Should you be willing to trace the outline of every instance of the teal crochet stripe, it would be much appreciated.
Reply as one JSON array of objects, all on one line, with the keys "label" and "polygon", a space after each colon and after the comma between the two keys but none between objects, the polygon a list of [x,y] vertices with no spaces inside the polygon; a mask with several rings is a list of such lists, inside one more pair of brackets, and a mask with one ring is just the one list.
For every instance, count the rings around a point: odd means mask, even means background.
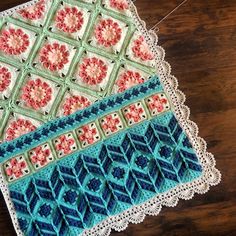
[{"label": "teal crochet stripe", "polygon": [[[85,229],[89,229],[110,217],[123,212],[134,206],[145,202],[160,194],[183,184],[188,183],[202,176],[202,167],[190,142],[171,110],[168,110],[158,115],[148,115],[149,119],[145,119],[97,142],[80,149],[64,157],[58,158],[32,174],[19,177],[22,173],[14,172],[19,178],[8,185],[11,199],[14,205],[20,227],[24,235],[63,235],[76,236],[82,234]],[[50,122],[33,132],[25,135],[13,141],[2,144],[0,148],[2,168],[5,168],[6,175],[11,175],[13,171],[9,166],[15,166],[20,164],[23,170],[26,166],[22,164],[22,157],[32,149],[49,142],[57,137],[74,130],[99,118],[115,112],[143,99],[148,103],[148,98],[153,95],[159,94],[164,91],[157,76],[152,79],[121,94],[104,99],[85,109],[67,117]],[[34,151],[38,156],[52,144],[39,151]],[[158,109],[161,109],[160,100],[155,100]],[[143,115],[143,110],[138,107],[135,111]],[[49,159],[49,153],[43,152]],[[70,146],[76,145],[71,140]],[[63,140],[70,137],[63,136]],[[162,102],[166,102],[165,98]]]},{"label": "teal crochet stripe", "polygon": [[163,88],[157,76],[155,76],[147,82],[139,86],[135,86],[135,88],[127,90],[126,92],[119,94],[110,96],[92,105],[85,109],[68,116],[48,122],[42,125],[36,130],[30,133],[16,139],[10,142],[3,143],[0,147],[0,162],[4,161],[13,155],[17,155],[36,145],[46,141],[50,138],[56,137],[61,134],[80,126],[93,120],[97,118],[98,114],[100,116],[118,109],[136,100],[141,99],[149,94],[155,93],[156,92],[163,91]]}]

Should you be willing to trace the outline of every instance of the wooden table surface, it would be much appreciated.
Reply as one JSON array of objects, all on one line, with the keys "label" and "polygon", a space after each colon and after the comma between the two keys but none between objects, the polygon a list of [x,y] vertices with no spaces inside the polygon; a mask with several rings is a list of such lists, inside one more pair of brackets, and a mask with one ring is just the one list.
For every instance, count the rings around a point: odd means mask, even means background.
[{"label": "wooden table surface", "polygon": [[[147,216],[143,223],[136,225],[130,224],[127,230],[121,233],[113,232],[111,236],[140,236],[175,235],[179,236],[204,235],[236,235],[236,108],[236,0],[189,0],[159,24],[159,44],[166,49],[166,59],[172,66],[172,72],[179,80],[180,88],[187,96],[186,104],[191,108],[191,119],[198,124],[201,136],[208,142],[209,151],[215,155],[217,166],[222,173],[222,181],[217,187],[212,187],[206,195],[197,195],[190,201],[181,200],[176,208],[164,208],[158,216],[154,217]],[[148,29],[164,17],[172,10],[182,2],[178,0],[136,0],[136,5],[142,19],[146,21]],[[4,201],[1,194],[0,199],[0,236],[16,236]],[[0,5],[0,11],[24,2],[24,0],[1,0]]]}]

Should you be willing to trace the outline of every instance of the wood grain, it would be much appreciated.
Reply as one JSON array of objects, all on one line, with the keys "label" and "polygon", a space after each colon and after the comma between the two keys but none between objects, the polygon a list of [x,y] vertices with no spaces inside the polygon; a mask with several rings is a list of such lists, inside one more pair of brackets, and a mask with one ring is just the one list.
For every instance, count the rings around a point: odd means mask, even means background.
[{"label": "wood grain", "polygon": [[[166,49],[166,59],[172,66],[172,72],[179,80],[180,88],[187,96],[186,104],[191,108],[191,119],[198,124],[201,136],[208,142],[209,151],[214,153],[217,163],[217,167],[221,170],[223,177],[221,184],[213,188],[206,195],[196,195],[192,201],[180,201],[176,208],[164,208],[158,217],[147,217],[143,223],[136,225],[131,224],[127,230],[121,233],[113,232],[112,236],[147,236],[166,235],[187,236],[236,235],[236,118],[236,0],[197,0],[199,1],[189,0],[160,24],[159,43]],[[138,8],[141,18],[146,21],[148,29],[161,19],[181,2],[177,0],[137,0],[135,3]],[[2,196],[0,196],[0,236],[15,236],[14,230]],[[0,2],[0,9],[3,10],[23,2],[22,0],[6,0]]]}]

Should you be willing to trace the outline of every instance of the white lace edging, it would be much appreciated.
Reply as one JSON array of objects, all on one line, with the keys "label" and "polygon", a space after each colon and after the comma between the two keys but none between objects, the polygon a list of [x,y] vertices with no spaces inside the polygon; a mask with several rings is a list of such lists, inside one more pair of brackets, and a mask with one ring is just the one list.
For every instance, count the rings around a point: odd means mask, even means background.
[{"label": "white lace edging", "polygon": [[218,184],[221,180],[221,174],[215,167],[215,160],[213,155],[207,151],[207,145],[204,139],[200,138],[198,135],[198,126],[193,121],[189,120],[190,110],[185,104],[185,96],[183,92],[178,89],[178,82],[176,78],[171,75],[171,67],[168,62],[165,61],[165,51],[162,47],[158,45],[158,37],[154,31],[148,31],[146,27],[146,23],[140,19],[136,8],[132,1],[128,0],[129,2],[131,13],[139,31],[141,31],[152,51],[156,57],[157,72],[164,87],[164,89],[171,99],[173,110],[179,123],[187,135],[195,150],[203,169],[203,173],[201,177],[189,183],[180,185],[165,193],[161,194],[142,204],[135,206],[120,214],[110,217],[101,223],[91,229],[83,231],[82,236],[108,236],[111,232],[112,229],[119,231],[125,230],[128,226],[129,223],[139,223],[144,220],[146,215],[157,215],[160,213],[162,206],[175,207],[180,199],[190,200],[193,197],[195,193],[202,194],[206,193],[210,187]]},{"label": "white lace edging", "polygon": [[[144,36],[152,51],[155,55],[157,72],[164,87],[165,91],[170,98],[172,103],[172,107],[178,121],[181,126],[186,133],[198,157],[203,169],[203,173],[201,177],[189,183],[179,185],[167,192],[159,195],[149,200],[142,204],[133,207],[117,215],[109,217],[107,219],[90,229],[86,229],[81,236],[109,236],[112,229],[119,231],[125,230],[128,226],[129,223],[139,223],[143,221],[146,215],[158,215],[161,210],[162,206],[175,207],[180,199],[190,200],[193,197],[195,193],[202,194],[206,193],[210,187],[218,184],[221,180],[221,173],[216,169],[214,156],[211,153],[207,152],[207,145],[204,139],[200,138],[198,135],[198,126],[193,121],[189,120],[190,113],[190,109],[184,104],[185,100],[185,94],[178,89],[178,82],[175,77],[171,75],[171,67],[165,60],[165,52],[163,48],[157,44],[158,42],[158,38],[155,32],[147,30],[145,22],[140,19],[135,6],[131,0],[127,0],[130,6],[130,11],[138,29]],[[0,171],[0,186],[9,210],[15,230],[19,236],[23,236],[24,235],[20,229],[13,204],[10,198],[9,191],[3,177],[2,173]],[[11,14],[15,11],[31,5],[37,2],[39,0],[34,0],[0,13],[0,18]]]}]

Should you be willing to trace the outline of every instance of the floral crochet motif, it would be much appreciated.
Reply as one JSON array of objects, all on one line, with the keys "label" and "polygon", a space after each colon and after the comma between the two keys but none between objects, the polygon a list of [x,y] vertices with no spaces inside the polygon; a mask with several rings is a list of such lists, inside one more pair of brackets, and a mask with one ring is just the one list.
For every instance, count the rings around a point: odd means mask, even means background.
[{"label": "floral crochet motif", "polygon": [[130,70],[121,74],[119,78],[116,82],[116,85],[119,87],[118,92],[122,92],[138,84],[140,84],[144,82],[144,80],[141,76],[139,72],[130,71]]},{"label": "floral crochet motif", "polygon": [[11,82],[11,74],[8,69],[8,68],[4,66],[0,66],[0,92],[2,92],[6,90],[9,86]]},{"label": "floral crochet motif", "polygon": [[116,113],[112,113],[114,114],[110,114],[106,116],[101,119],[101,126],[104,131],[105,134],[108,135],[116,132],[122,129],[123,127],[122,122],[118,114]]},{"label": "floral crochet motif", "polygon": [[106,77],[108,68],[106,64],[102,60],[95,57],[91,57],[93,58],[85,58],[82,63],[79,67],[79,75],[82,79],[83,82],[90,85],[96,85],[101,83],[105,77]]},{"label": "floral crochet motif", "polygon": [[51,71],[55,71],[63,69],[66,63],[67,64],[69,61],[69,52],[66,47],[65,45],[61,45],[58,43],[54,42],[53,44],[48,44],[44,45],[40,52],[40,61],[44,67],[50,70]]},{"label": "floral crochet motif", "polygon": [[56,15],[56,27],[64,32],[69,33],[74,33],[80,30],[84,22],[83,15],[84,14],[75,7],[65,7],[65,8],[58,11]]},{"label": "floral crochet motif", "polygon": [[138,123],[142,121],[147,118],[145,111],[141,102],[139,102],[129,105],[129,106],[124,108],[123,111],[125,117],[129,125],[134,125],[132,124]]},{"label": "floral crochet motif", "polygon": [[152,60],[154,59],[154,55],[153,54],[150,50],[150,49],[143,36],[139,36],[138,39],[136,39],[133,43],[132,50],[135,56],[136,57],[137,57],[144,61]]},{"label": "floral crochet motif", "polygon": [[19,11],[19,14],[24,18],[28,20],[36,20],[41,19],[45,11],[45,0],[41,0],[39,1],[35,4],[26,8],[23,9]]},{"label": "floral crochet motif", "polygon": [[83,147],[85,147],[94,143],[100,139],[100,136],[97,128],[95,124],[96,123],[90,123],[90,124],[83,126],[82,127],[78,129],[78,137],[80,141],[81,142]]},{"label": "floral crochet motif", "polygon": [[29,40],[29,36],[21,29],[16,29],[10,28],[2,31],[0,38],[0,50],[1,50],[7,54],[12,55],[18,55],[26,51],[30,43]]},{"label": "floral crochet motif", "polygon": [[15,121],[12,121],[9,125],[9,126],[6,131],[6,141],[9,141],[21,136],[27,133],[34,131],[36,129],[36,125],[35,127],[30,120],[22,119],[20,118]]},{"label": "floral crochet motif", "polygon": [[29,173],[29,169],[27,164],[23,156],[19,156],[21,157],[17,157],[13,158],[6,163],[5,162],[4,168],[5,166],[5,171],[9,181],[11,181],[19,178]]},{"label": "floral crochet motif", "polygon": [[50,157],[51,156],[51,152],[49,148],[47,147],[44,149],[43,150],[43,146],[39,146],[37,147],[32,150],[31,151],[31,155],[30,159],[32,163],[36,168],[44,166],[48,164],[49,160],[48,160]]},{"label": "floral crochet motif", "polygon": [[165,95],[163,94],[156,94],[152,96],[147,99],[146,102],[150,111],[152,115],[156,115],[168,109],[169,109],[169,104],[167,99]]},{"label": "floral crochet motif", "polygon": [[89,106],[91,103],[86,97],[82,96],[78,96],[74,95],[66,99],[64,105],[63,103],[63,107],[64,115],[69,115],[77,111],[78,110],[84,109],[84,108]]},{"label": "floral crochet motif", "polygon": [[75,140],[72,135],[71,133],[67,133],[69,134],[59,136],[54,142],[55,142],[55,146],[57,153],[58,151],[58,156],[61,157],[65,155],[67,155],[71,153],[75,150],[77,146],[76,145]]},{"label": "floral crochet motif", "polygon": [[98,44],[102,45],[105,47],[110,47],[115,45],[120,41],[122,33],[122,31],[117,22],[115,22],[111,19],[102,19],[96,27],[95,30],[95,36],[98,42]]},{"label": "floral crochet motif", "polygon": [[25,102],[27,106],[33,108],[37,110],[41,108],[46,106],[51,99],[52,97],[52,89],[49,85],[48,83],[44,82],[39,78],[35,79],[37,80],[29,80],[23,88],[22,91],[21,99]]},{"label": "floral crochet motif", "polygon": [[114,8],[118,10],[127,10],[129,6],[127,1],[125,0],[110,0],[109,3],[110,3],[110,7]]}]

